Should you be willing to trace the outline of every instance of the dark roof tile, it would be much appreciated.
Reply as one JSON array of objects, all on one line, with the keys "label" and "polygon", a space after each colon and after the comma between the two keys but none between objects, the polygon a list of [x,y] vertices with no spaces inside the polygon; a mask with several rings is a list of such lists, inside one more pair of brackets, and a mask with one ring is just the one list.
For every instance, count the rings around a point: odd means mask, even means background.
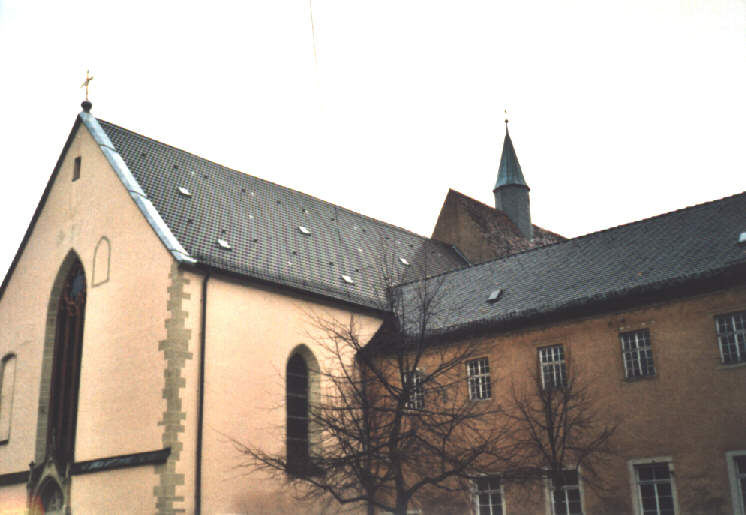
[{"label": "dark roof tile", "polygon": [[[495,324],[511,320],[538,317],[572,307],[621,297],[628,294],[653,292],[691,280],[710,277],[736,266],[746,265],[746,244],[738,242],[739,233],[746,229],[746,192],[733,196],[516,254],[430,279],[427,283],[442,282],[430,331],[444,333],[467,327]],[[422,286],[422,280],[400,286],[404,298],[413,297]],[[487,298],[494,288],[502,288],[502,294],[498,302],[488,303]]]},{"label": "dark roof tile", "polygon": [[[276,283],[371,307],[382,308],[386,283],[381,263],[392,263],[401,255],[413,263],[424,253],[428,258],[428,267],[412,267],[432,275],[462,267],[466,264],[449,246],[356,213],[305,194],[225,167],[104,121],[98,121],[166,224],[189,254],[200,262],[222,270]],[[217,242],[220,237],[231,245],[231,250],[222,249]],[[401,265],[395,272],[394,283],[405,275]],[[351,276],[355,284],[348,284],[341,279],[342,274]],[[297,229],[301,225],[309,228],[311,235],[304,235]],[[191,197],[179,193],[178,187],[188,188]],[[407,269],[407,278],[417,278],[416,271]]]}]

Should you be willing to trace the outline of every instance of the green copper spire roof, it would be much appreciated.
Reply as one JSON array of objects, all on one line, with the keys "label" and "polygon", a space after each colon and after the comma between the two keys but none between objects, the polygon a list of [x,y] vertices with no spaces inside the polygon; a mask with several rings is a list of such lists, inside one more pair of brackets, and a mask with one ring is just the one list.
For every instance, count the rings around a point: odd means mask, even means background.
[{"label": "green copper spire roof", "polygon": [[523,176],[508,130],[506,121],[506,131],[496,184],[493,190],[496,190],[502,186],[513,185],[519,185],[528,187]]}]

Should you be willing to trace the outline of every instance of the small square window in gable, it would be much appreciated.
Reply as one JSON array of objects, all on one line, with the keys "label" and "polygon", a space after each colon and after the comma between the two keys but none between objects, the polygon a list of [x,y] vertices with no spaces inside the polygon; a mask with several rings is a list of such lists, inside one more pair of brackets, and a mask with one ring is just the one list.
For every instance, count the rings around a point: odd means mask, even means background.
[{"label": "small square window in gable", "polygon": [[76,181],[80,178],[81,170],[81,164],[82,158],[79,156],[74,159],[72,181]]}]

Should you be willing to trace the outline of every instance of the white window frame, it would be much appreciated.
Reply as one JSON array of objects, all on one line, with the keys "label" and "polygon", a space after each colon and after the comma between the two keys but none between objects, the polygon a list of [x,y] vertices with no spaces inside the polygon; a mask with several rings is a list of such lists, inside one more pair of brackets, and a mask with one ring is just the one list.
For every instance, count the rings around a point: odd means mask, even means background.
[{"label": "white window frame", "polygon": [[[479,494],[491,494],[497,492],[500,496],[501,511],[502,515],[507,515],[505,497],[503,489],[503,483],[498,475],[493,476],[486,476],[487,479],[496,479],[499,483],[499,489],[478,490],[477,480],[474,480],[473,485],[474,512],[476,515],[480,515],[479,506]],[[490,509],[492,512],[492,508],[490,505]]]},{"label": "white window frame", "polygon": [[641,498],[637,473],[635,466],[640,465],[649,465],[667,463],[669,471],[674,508],[674,513],[677,515],[681,513],[679,507],[675,477],[675,470],[672,457],[669,456],[630,460],[627,462],[634,510],[635,515],[643,515]]},{"label": "white window frame", "polygon": [[488,357],[483,357],[466,361],[467,377],[467,383],[470,400],[487,400],[491,399],[491,381],[489,363]]},{"label": "white window frame", "polygon": [[404,375],[404,387],[408,388],[409,382],[413,380],[414,385],[409,398],[406,402],[405,407],[410,410],[422,410],[425,406],[424,390],[423,383],[424,373],[419,369],[407,372]]},{"label": "white window frame", "polygon": [[[554,489],[551,479],[545,479],[545,509],[546,515],[566,515],[564,514],[556,514],[554,507],[554,495],[553,497]],[[577,468],[577,488],[579,492],[581,505],[581,513],[586,514],[584,496],[584,491],[581,473],[581,469]],[[564,486],[562,490],[567,490]],[[564,469],[568,471],[572,469]]]},{"label": "white window frame", "polygon": [[746,450],[739,450],[735,451],[730,451],[726,452],[726,460],[731,493],[733,509],[733,513],[736,515],[746,515],[746,507],[743,502],[743,496],[744,492],[742,492],[737,468],[735,462],[735,457],[743,456],[746,457]]},{"label": "white window frame", "polygon": [[[736,365],[746,363],[746,352],[742,352],[739,348],[738,343],[739,337],[746,339],[746,325],[743,330],[737,330],[734,326],[734,316],[740,316],[746,319],[746,311],[736,311],[728,313],[715,315],[714,320],[719,352],[720,352],[721,362],[724,365]],[[726,318],[730,319],[728,321],[732,327],[736,345],[735,346],[736,360],[726,362],[723,347],[721,336],[719,329],[718,319]]]},{"label": "white window frame", "polygon": [[[619,334],[619,338],[622,351],[622,359],[625,372],[625,378],[631,380],[656,376],[655,362],[652,353],[652,347],[650,333],[648,328],[631,331],[626,331]],[[631,375],[627,361],[628,354],[636,362],[637,368],[641,373],[637,375]],[[641,357],[644,353],[649,355],[649,364],[647,373],[642,373],[642,361]],[[632,337],[630,349],[625,347],[625,338]]]},{"label": "white window frame", "polygon": [[[563,343],[547,346],[537,348],[538,363],[541,380],[542,388],[547,389],[545,369],[551,369],[552,383],[551,388],[564,388],[567,384],[567,376],[566,357]],[[549,358],[545,362],[545,358]]]}]

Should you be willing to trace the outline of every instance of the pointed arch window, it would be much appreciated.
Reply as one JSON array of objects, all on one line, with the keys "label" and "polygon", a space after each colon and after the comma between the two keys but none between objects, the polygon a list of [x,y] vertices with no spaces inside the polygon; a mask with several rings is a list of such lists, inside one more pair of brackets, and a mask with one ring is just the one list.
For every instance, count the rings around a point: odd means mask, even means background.
[{"label": "pointed arch window", "polygon": [[15,354],[8,354],[1,359],[0,364],[0,444],[9,441],[14,387],[16,358]]},{"label": "pointed arch window", "polygon": [[82,345],[86,298],[86,277],[81,263],[76,261],[67,274],[58,303],[49,413],[49,420],[47,436],[47,444],[59,464],[73,463],[74,451],[78,398],[82,352]]},{"label": "pointed arch window", "polygon": [[102,236],[96,246],[94,252],[91,283],[93,288],[109,281],[110,265],[111,245],[109,240],[106,236]]},{"label": "pointed arch window", "polygon": [[305,359],[299,353],[295,353],[288,359],[286,374],[287,446],[287,466],[289,474],[304,475],[307,471],[310,460],[309,445],[309,369]]}]

